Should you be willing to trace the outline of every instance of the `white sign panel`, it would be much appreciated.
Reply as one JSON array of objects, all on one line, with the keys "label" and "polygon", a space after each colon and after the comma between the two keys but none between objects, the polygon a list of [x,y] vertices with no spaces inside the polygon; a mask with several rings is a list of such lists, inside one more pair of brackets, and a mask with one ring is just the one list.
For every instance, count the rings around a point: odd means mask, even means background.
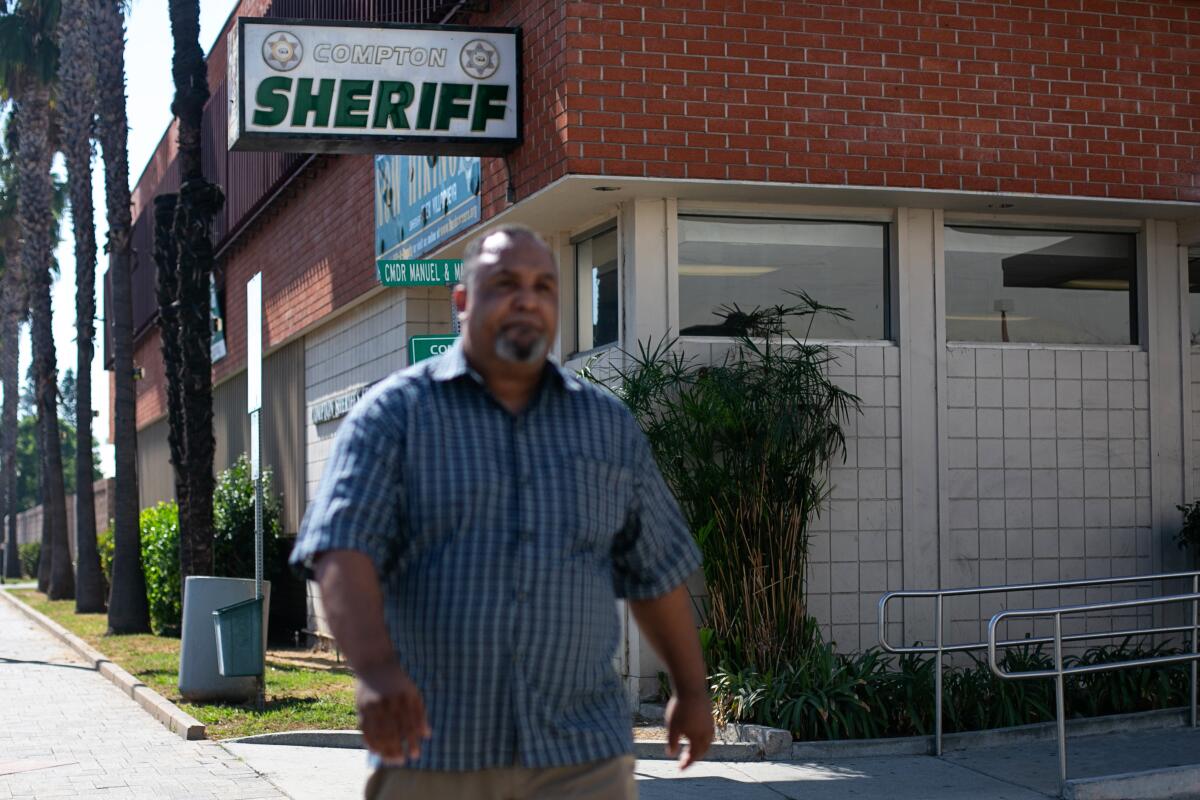
[{"label": "white sign panel", "polygon": [[247,309],[247,388],[248,413],[253,413],[261,408],[262,402],[262,273],[257,273],[246,283]]},{"label": "white sign panel", "polygon": [[230,88],[229,147],[235,150],[273,150],[448,155],[497,155],[515,148],[521,137],[521,101],[520,31],[516,29],[352,24],[281,19],[241,18],[235,33],[231,33],[228,84]]}]

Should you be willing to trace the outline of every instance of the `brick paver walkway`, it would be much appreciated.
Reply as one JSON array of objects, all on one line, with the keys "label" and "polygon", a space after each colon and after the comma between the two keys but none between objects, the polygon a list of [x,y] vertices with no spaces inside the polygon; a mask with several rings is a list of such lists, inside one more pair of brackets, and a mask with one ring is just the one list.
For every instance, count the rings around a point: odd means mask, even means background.
[{"label": "brick paver walkway", "polygon": [[210,741],[186,742],[167,730],[107,680],[81,662],[75,653],[0,599],[0,800],[20,798],[122,798],[251,800],[255,798],[288,798],[279,789],[221,746]]}]

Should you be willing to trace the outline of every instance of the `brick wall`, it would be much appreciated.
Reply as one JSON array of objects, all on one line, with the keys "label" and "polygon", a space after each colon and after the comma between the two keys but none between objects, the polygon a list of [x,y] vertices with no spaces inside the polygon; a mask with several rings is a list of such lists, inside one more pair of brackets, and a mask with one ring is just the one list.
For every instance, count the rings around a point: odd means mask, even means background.
[{"label": "brick wall", "polygon": [[[227,357],[214,364],[213,381],[220,382],[245,368],[246,328],[246,283],[255,272],[264,272],[264,349],[276,346],[313,323],[350,302],[378,284],[372,252],[373,210],[373,169],[371,156],[320,157],[295,180],[223,259]],[[166,384],[158,328],[153,325],[135,346],[135,364],[143,369],[144,379],[137,382],[137,419],[140,427],[166,414]]]},{"label": "brick wall", "polygon": [[483,177],[482,210],[484,219],[494,216],[509,205],[506,194],[510,181],[519,201],[566,174],[569,148],[567,108],[572,99],[565,95],[570,45],[570,26],[578,21],[569,19],[571,5],[553,0],[525,0],[524,2],[494,3],[492,13],[470,15],[461,20],[463,24],[520,27],[522,31],[523,65],[523,145],[506,158],[483,158]]},{"label": "brick wall", "polygon": [[228,356],[214,366],[214,381],[244,369],[246,340],[246,283],[255,272],[264,272],[264,349],[277,345],[378,285],[372,246],[374,223],[372,156],[319,157],[289,185],[224,258],[226,321]]},{"label": "brick wall", "polygon": [[[603,0],[565,3],[561,15],[543,3],[512,3],[476,22],[525,25],[527,144],[510,158],[519,197],[569,173],[862,185],[1200,201],[1200,4],[1180,2],[1106,2],[1102,0],[1028,0],[1019,4],[944,0],[828,0],[802,3],[765,0],[671,0],[637,3]],[[503,206],[505,164],[491,159],[485,216]]]}]

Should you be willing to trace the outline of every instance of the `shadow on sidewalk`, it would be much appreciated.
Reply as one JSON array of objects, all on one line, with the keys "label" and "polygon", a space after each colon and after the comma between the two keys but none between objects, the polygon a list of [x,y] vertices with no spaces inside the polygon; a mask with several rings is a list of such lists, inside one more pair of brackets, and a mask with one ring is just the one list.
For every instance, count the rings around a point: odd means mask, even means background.
[{"label": "shadow on sidewalk", "polygon": [[23,665],[30,665],[47,666],[80,670],[92,672],[97,670],[91,666],[35,660],[30,660],[16,659],[0,655],[0,667],[6,664]]}]

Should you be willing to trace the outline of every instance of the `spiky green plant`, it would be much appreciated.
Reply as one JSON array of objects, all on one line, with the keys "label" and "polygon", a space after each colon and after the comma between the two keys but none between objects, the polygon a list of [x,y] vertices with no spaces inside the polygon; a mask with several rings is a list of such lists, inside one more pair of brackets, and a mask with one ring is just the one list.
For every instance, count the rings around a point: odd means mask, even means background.
[{"label": "spiky green plant", "polygon": [[804,329],[817,314],[845,315],[841,309],[823,306],[805,293],[794,293],[794,304],[744,312],[733,305],[717,311],[745,321],[744,331],[719,363],[703,363],[680,354],[677,339],[664,338],[656,344],[644,343],[605,381],[586,368],[585,376],[610,386],[632,411],[647,436],[659,466],[678,499],[701,549],[709,598],[705,614],[707,653],[711,666],[724,662],[772,673],[802,659],[815,642],[814,627],[807,615],[805,584],[810,524],[828,495],[827,468],[832,458],[845,455],[844,424],[858,407],[858,399],[832,382],[827,372],[833,356],[825,345],[796,338],[790,331]]}]

